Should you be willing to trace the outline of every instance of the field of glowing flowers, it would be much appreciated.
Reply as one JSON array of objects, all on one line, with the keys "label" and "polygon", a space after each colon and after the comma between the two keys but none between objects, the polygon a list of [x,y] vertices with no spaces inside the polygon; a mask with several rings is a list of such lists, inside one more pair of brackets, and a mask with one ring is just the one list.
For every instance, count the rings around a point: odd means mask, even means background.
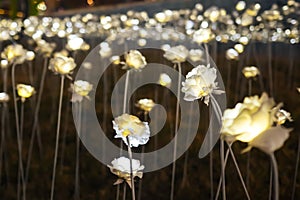
[{"label": "field of glowing flowers", "polygon": [[[299,2],[289,1],[281,6],[271,5],[263,10],[259,4],[237,3],[230,11],[216,7],[204,7],[199,3],[188,9],[166,10],[148,16],[147,12],[129,11],[123,14],[102,15],[90,14],[75,15],[70,17],[33,17],[23,20],[1,20],[1,94],[0,199],[200,199],[283,199],[298,199],[300,183],[298,169],[300,145],[300,121],[299,95],[300,79],[298,55],[300,51],[299,42]],[[85,103],[94,102],[98,121],[108,139],[128,153],[116,155],[109,164],[100,163],[81,142],[76,131],[83,137],[94,131],[82,113]],[[183,127],[187,129],[197,123],[197,134],[187,151],[174,162],[156,171],[147,171],[147,159],[133,157],[138,153],[148,153],[167,146],[179,131],[176,127]],[[175,70],[183,76],[174,76],[162,70],[156,78],[158,84],[146,84],[130,93],[134,84],[142,79],[140,75],[151,67],[150,63],[158,63]],[[201,146],[205,140],[206,134],[219,135],[220,139],[208,155],[200,159],[198,154]],[[161,119],[165,115],[154,110],[161,104],[165,109],[166,121],[156,135],[152,136],[154,117]],[[105,62],[109,63],[96,85],[89,81],[90,75]],[[199,109],[200,121],[195,121],[197,113],[192,109],[183,110],[178,100],[178,96],[189,105],[195,102]],[[126,77],[121,90],[116,92],[120,103],[112,104],[114,87],[122,77]],[[182,142],[177,140],[168,153],[168,159],[176,159],[176,152]],[[216,115],[223,127],[209,127],[211,111]],[[108,154],[111,150],[102,142],[95,144]],[[159,40],[160,49],[150,49],[146,46]],[[219,104],[219,97],[225,97],[227,101],[226,108]],[[111,106],[115,106],[119,114],[114,116]],[[116,55],[117,49],[125,49],[121,55]],[[86,72],[83,77],[75,78],[81,71]],[[179,120],[181,116],[188,116],[185,122]],[[85,60],[91,53],[94,60]],[[129,40],[135,42],[136,46],[130,46]],[[224,86],[220,81],[219,75],[223,78]]]}]

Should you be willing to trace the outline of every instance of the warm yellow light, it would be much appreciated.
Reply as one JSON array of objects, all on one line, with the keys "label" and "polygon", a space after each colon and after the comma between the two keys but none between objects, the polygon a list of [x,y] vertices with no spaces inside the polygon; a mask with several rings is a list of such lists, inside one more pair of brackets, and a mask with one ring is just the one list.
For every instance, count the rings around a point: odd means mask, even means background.
[{"label": "warm yellow light", "polygon": [[241,11],[245,9],[246,5],[245,1],[239,1],[236,5],[236,9],[237,11]]},{"label": "warm yellow light", "polygon": [[38,10],[43,12],[47,10],[47,7],[44,1],[40,2],[37,6],[37,8]]},{"label": "warm yellow light", "polygon": [[94,0],[87,0],[87,4],[90,6],[93,6],[94,4]]},{"label": "warm yellow light", "polygon": [[30,86],[31,85],[22,84],[18,84],[17,87],[17,91],[18,95],[22,98],[21,99],[23,103],[27,97],[28,98],[32,96],[35,92],[35,91],[34,87]]},{"label": "warm yellow light", "polygon": [[260,74],[259,69],[257,67],[253,66],[246,66],[243,70],[242,72],[245,77],[247,78],[251,78],[255,77]]},{"label": "warm yellow light", "polygon": [[141,99],[136,103],[136,107],[137,107],[144,111],[148,113],[149,112],[150,112],[155,105],[156,105],[152,99],[148,99],[144,98],[146,99]]},{"label": "warm yellow light", "polygon": [[238,53],[242,53],[244,50],[244,46],[241,44],[236,44],[235,46],[234,44],[234,48]]}]

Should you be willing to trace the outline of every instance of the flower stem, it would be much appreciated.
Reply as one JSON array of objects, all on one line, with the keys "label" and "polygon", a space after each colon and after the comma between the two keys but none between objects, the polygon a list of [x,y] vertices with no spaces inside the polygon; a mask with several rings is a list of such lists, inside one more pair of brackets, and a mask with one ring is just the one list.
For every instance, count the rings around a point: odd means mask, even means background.
[{"label": "flower stem", "polygon": [[[138,200],[141,200],[142,192],[142,183],[143,179],[140,179],[139,181],[139,185],[138,189],[139,187],[138,196]],[[141,163],[145,162],[144,161],[144,157],[145,147],[143,144],[141,154]],[[147,122],[147,112],[144,112],[144,121]]]},{"label": "flower stem", "polygon": [[128,183],[124,182],[123,185],[123,200],[126,200],[126,184]]},{"label": "flower stem", "polygon": [[[2,169],[4,153],[4,145],[6,144],[5,139],[5,134],[6,120],[7,107],[7,103],[5,102],[1,105],[3,105],[1,112],[1,136],[0,153],[0,184],[1,186],[2,174]],[[7,93],[7,69],[4,69],[2,70],[3,74],[3,92]]]},{"label": "flower stem", "polygon": [[234,154],[231,148],[231,145],[228,144],[228,147],[234,163],[239,176],[241,182],[246,195],[248,200],[250,200],[250,197],[245,184],[241,173],[238,165]]},{"label": "flower stem", "polygon": [[[130,70],[128,70],[126,71],[125,86],[124,90],[123,105],[123,114],[126,113],[126,108],[127,110],[126,104],[127,100],[128,86],[129,80]],[[117,189],[116,199],[119,199],[120,191],[120,187],[118,184]],[[123,147],[123,141],[120,141],[120,156],[122,155]]]},{"label": "flower stem", "polygon": [[[222,180],[222,176],[221,174],[219,181],[217,190],[215,200],[217,200],[218,199],[221,188]],[[223,165],[224,169],[221,169],[225,171],[226,166],[229,154],[229,149],[227,149],[225,156],[224,163],[224,167]],[[233,144],[228,144],[231,145]]]},{"label": "flower stem", "polygon": [[34,116],[34,120],[32,129],[31,136],[28,153],[26,168],[25,179],[26,183],[28,181],[30,164],[31,160],[32,153],[34,141],[36,131],[38,135],[40,133],[38,132],[37,131],[38,122],[40,106],[41,102],[41,98],[43,93],[44,84],[45,80],[45,75],[46,75],[48,59],[45,59],[44,62],[43,70],[41,80],[39,86],[38,99],[37,99],[35,111]]},{"label": "flower stem", "polygon": [[296,163],[294,176],[293,185],[292,194],[292,198],[290,199],[294,200],[296,190],[297,180],[299,166],[300,150],[300,134],[298,137],[298,145],[297,154]]},{"label": "flower stem", "polygon": [[75,200],[79,200],[80,198],[80,188],[79,181],[80,183],[79,170],[79,162],[80,156],[79,158],[80,150],[80,143],[81,125],[81,118],[82,108],[82,104],[80,101],[78,107],[78,118],[79,116],[78,125],[78,134],[76,134],[76,159],[75,176]]},{"label": "flower stem", "polygon": [[[22,147],[20,135],[19,118],[17,103],[16,94],[16,90],[15,73],[15,69],[16,65],[15,62],[12,66],[12,76],[11,78],[12,82],[13,94],[13,98],[15,114],[16,125],[17,139],[18,150],[19,158],[19,170],[22,186],[23,192],[25,192],[24,183],[24,174],[22,158]],[[25,199],[25,193],[23,193],[23,199]],[[21,194],[20,193],[19,188],[18,186],[18,194]],[[18,200],[19,199],[19,195],[18,196]],[[18,182],[19,184],[19,181]]]},{"label": "flower stem", "polygon": [[269,188],[269,200],[272,200],[272,195],[273,185],[272,187],[273,181],[273,168],[271,163],[270,168],[270,173]]},{"label": "flower stem", "polygon": [[224,152],[224,140],[221,140],[220,143],[220,152],[221,156],[220,154],[221,160],[221,166],[222,172],[221,170],[222,182],[222,188],[223,200],[226,200],[226,189],[225,174],[225,167]]},{"label": "flower stem", "polygon": [[130,145],[131,145],[130,142],[129,137],[127,137],[128,149],[128,153],[130,161],[130,176],[131,186],[132,196],[132,200],[135,200],[135,189],[133,177],[132,161],[132,153]]},{"label": "flower stem", "polygon": [[170,200],[173,200],[174,198],[174,194],[175,180],[176,164],[177,146],[177,137],[179,121],[179,112],[180,94],[181,76],[181,65],[182,64],[178,63],[178,73],[179,73],[178,77],[177,94],[176,110],[175,123],[175,132],[174,141],[173,158],[172,172],[171,189]]},{"label": "flower stem", "polygon": [[274,196],[275,194],[274,200],[279,200],[279,190],[278,169],[276,158],[275,159],[274,153],[270,153],[270,155],[272,163],[274,176],[273,180],[274,186]]},{"label": "flower stem", "polygon": [[55,152],[54,159],[53,170],[52,177],[51,190],[51,194],[50,199],[53,200],[54,194],[54,189],[56,173],[56,169],[58,153],[59,139],[60,128],[61,118],[61,114],[62,102],[63,96],[64,80],[65,76],[61,76],[60,91],[59,104],[58,111],[57,126],[56,137]]}]

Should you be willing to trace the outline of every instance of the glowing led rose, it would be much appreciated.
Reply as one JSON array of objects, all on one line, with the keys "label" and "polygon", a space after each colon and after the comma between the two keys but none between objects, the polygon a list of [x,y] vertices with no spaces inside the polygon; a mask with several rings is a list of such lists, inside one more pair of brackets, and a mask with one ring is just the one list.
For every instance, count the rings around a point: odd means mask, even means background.
[{"label": "glowing led rose", "polygon": [[152,99],[140,99],[136,104],[137,107],[146,112],[150,112],[155,105],[156,105]]},{"label": "glowing led rose", "polygon": [[186,79],[182,84],[182,92],[184,92],[185,93],[184,100],[189,101],[193,101],[197,99],[203,99],[204,97],[204,102],[207,106],[209,102],[209,95],[213,93],[217,94],[221,94],[225,91],[217,90],[218,88],[216,80],[217,77],[216,72],[217,72],[215,68],[210,68],[203,65],[200,65],[194,68],[187,74]]},{"label": "glowing led rose", "polygon": [[187,48],[181,45],[173,47],[172,47],[166,50],[165,49],[165,54],[163,56],[170,61],[174,63],[178,63],[185,62],[189,54],[189,52]]},{"label": "glowing led rose", "polygon": [[283,109],[281,109],[279,108],[283,105],[282,104],[278,104],[280,105],[275,107],[277,108],[273,109],[274,116],[273,114],[273,121],[279,125],[284,124],[287,120],[291,122],[292,120],[293,122],[293,120],[290,113]]},{"label": "glowing led rose", "polygon": [[70,101],[75,102],[81,102],[83,98],[84,97],[88,99],[89,99],[89,97],[88,95],[93,88],[93,85],[86,81],[80,80],[78,80],[74,82],[75,83],[71,85],[71,88],[73,92],[72,100]]},{"label": "glowing led rose", "polygon": [[[117,158],[116,158],[111,162],[112,166],[108,165],[108,168],[109,166],[111,172],[119,177],[119,179],[113,184],[119,184],[123,182],[125,180],[129,185],[131,188],[131,176],[130,159],[127,158],[122,156],[123,157]],[[140,164],[140,161],[135,159],[132,159],[132,176],[133,178],[137,177],[142,178],[143,174],[142,170],[144,169],[144,166]]]},{"label": "glowing led rose", "polygon": [[145,57],[137,50],[130,50],[129,53],[125,54],[125,59],[124,68],[128,68],[132,69],[139,70],[145,67],[147,64]]},{"label": "glowing led rose", "polygon": [[204,54],[202,50],[200,49],[191,49],[189,52],[189,58],[193,61],[195,62],[200,61],[203,59],[203,54]]},{"label": "glowing led rose", "polygon": [[249,78],[253,78],[259,75],[260,73],[260,72],[257,67],[253,66],[246,66],[248,67],[244,67],[242,71],[243,75],[248,79]]},{"label": "glowing led rose", "polygon": [[26,55],[27,51],[22,47],[24,46],[17,44],[13,44],[15,45],[8,45],[1,54],[1,57],[6,60],[11,64],[11,63],[15,62],[16,64],[20,64],[24,62],[26,59]]},{"label": "glowing led rose", "polygon": [[[233,109],[229,109],[225,110],[223,117],[223,125],[221,130],[222,136],[225,140],[232,142],[238,140],[243,142],[247,142],[249,146],[244,152],[249,150],[253,147],[256,147],[267,153],[270,153],[270,151],[274,151],[280,148],[288,137],[290,130],[279,126],[274,127],[274,119],[275,119],[273,110],[275,105],[274,99],[268,97],[268,95],[264,92],[260,98],[258,96],[246,97],[242,103],[238,103]],[[276,107],[274,108],[280,107],[280,105]]]},{"label": "glowing led rose", "polygon": [[172,81],[169,75],[165,73],[164,73],[160,74],[160,75],[158,83],[163,86],[168,87],[170,87],[172,82]]},{"label": "glowing led rose", "polygon": [[248,97],[245,98],[243,103],[239,103],[232,109],[226,109],[223,116],[223,126],[221,130],[223,136],[229,140],[238,140],[244,142],[249,142],[257,136],[272,126],[272,117],[270,113],[271,109],[276,105],[273,99],[268,97],[267,93],[263,93],[260,99],[258,96]]},{"label": "glowing led rose", "polygon": [[32,96],[35,92],[35,91],[34,87],[30,86],[31,85],[21,84],[17,84],[17,92],[18,94],[21,98],[23,102],[28,98]]},{"label": "glowing led rose", "polygon": [[146,144],[148,142],[150,135],[150,130],[147,122],[142,122],[138,117],[131,115],[127,114],[123,114],[113,120],[113,127],[116,132],[115,138],[122,138],[126,145],[128,145],[126,136],[128,138],[130,142],[130,146],[137,147],[140,145]]},{"label": "glowing led rose", "polygon": [[50,60],[49,69],[56,73],[63,75],[67,75],[73,72],[74,68],[76,67],[76,63],[75,63],[73,58],[64,56],[63,55],[59,55],[57,56],[56,56]]},{"label": "glowing led rose", "polygon": [[215,38],[215,34],[213,33],[211,29],[207,28],[200,28],[200,29],[194,32],[193,37],[193,41],[197,42],[198,44],[207,43],[214,39]]},{"label": "glowing led rose", "polygon": [[87,50],[89,49],[89,45],[86,43],[85,42],[83,39],[76,35],[70,35],[68,38],[68,43],[67,41],[66,49],[71,50],[69,51],[83,50]]},{"label": "glowing led rose", "polygon": [[0,102],[3,103],[10,101],[8,100],[10,99],[8,94],[4,92],[0,92]]},{"label": "glowing led rose", "polygon": [[50,57],[52,53],[56,47],[56,44],[54,43],[49,43],[42,39],[40,39],[36,41],[37,47],[34,49],[38,52],[42,54],[46,57]]},{"label": "glowing led rose", "polygon": [[297,88],[297,90],[300,94],[300,88]]}]

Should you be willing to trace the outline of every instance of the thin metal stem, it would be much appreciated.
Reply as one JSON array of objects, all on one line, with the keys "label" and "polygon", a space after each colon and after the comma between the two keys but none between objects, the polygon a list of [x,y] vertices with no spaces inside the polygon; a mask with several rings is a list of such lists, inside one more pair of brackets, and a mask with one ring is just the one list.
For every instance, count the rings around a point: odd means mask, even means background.
[{"label": "thin metal stem", "polygon": [[229,149],[231,155],[235,166],[239,176],[241,182],[246,195],[248,200],[250,200],[250,197],[245,184],[241,173],[238,165],[234,154],[232,150],[230,145],[228,145]]},{"label": "thin metal stem", "polygon": [[272,163],[274,176],[273,180],[274,186],[274,200],[279,200],[279,184],[278,169],[276,158],[275,159],[274,153],[270,153],[270,155]]},{"label": "thin metal stem", "polygon": [[130,176],[131,186],[132,196],[132,200],[135,200],[135,189],[133,177],[132,161],[132,153],[130,145],[131,145],[130,142],[129,137],[127,137],[128,149],[128,153],[130,161]]},{"label": "thin metal stem", "polygon": [[[219,181],[217,190],[215,200],[217,200],[218,199],[221,188],[222,180],[222,176],[221,174]],[[224,169],[221,170],[225,170],[228,159],[229,153],[229,149],[227,149],[225,156],[224,163],[224,167],[223,165]],[[228,144],[231,145],[233,144]]]},{"label": "thin metal stem", "polygon": [[300,150],[300,135],[299,133],[298,140],[298,145],[297,154],[296,163],[294,176],[293,185],[292,194],[292,198],[290,199],[294,200],[296,190],[297,180],[298,173],[299,167]]},{"label": "thin metal stem", "polygon": [[39,114],[40,107],[42,94],[43,94],[43,90],[44,86],[45,78],[47,70],[47,66],[48,60],[49,59],[45,58],[44,63],[42,75],[41,80],[39,86],[38,98],[37,101],[34,116],[34,121],[32,129],[31,136],[28,153],[26,169],[25,178],[26,183],[28,181],[30,165],[32,153],[34,141],[35,136],[36,132],[38,135],[39,133],[37,130]]},{"label": "thin metal stem", "polygon": [[[16,90],[15,73],[15,68],[16,66],[15,62],[12,66],[12,72],[11,76],[13,92],[13,98],[15,114],[16,125],[17,139],[18,146],[19,162],[19,170],[21,181],[23,188],[22,188],[24,193],[23,194],[23,199],[25,199],[25,195],[24,180],[24,174],[22,158],[22,148],[20,135],[19,118],[17,103],[16,94]],[[19,190],[19,186],[18,189],[18,194],[20,194]],[[19,196],[18,197],[19,199]]]},{"label": "thin metal stem", "polygon": [[224,152],[224,140],[221,140],[220,143],[220,152],[221,156],[220,154],[221,160],[221,166],[222,172],[221,170],[222,182],[222,188],[223,200],[226,200],[226,189],[225,174],[225,167]]},{"label": "thin metal stem", "polygon": [[58,112],[57,124],[56,139],[55,150],[54,161],[52,177],[51,189],[51,193],[50,200],[53,200],[54,196],[54,189],[55,183],[56,171],[57,159],[58,155],[59,137],[60,130],[61,116],[61,112],[62,104],[63,94],[64,82],[65,76],[61,76],[60,91],[59,103]]},{"label": "thin metal stem", "polygon": [[123,185],[123,200],[126,200],[126,184],[128,183],[124,182]]},{"label": "thin metal stem", "polygon": [[[129,80],[130,70],[128,70],[126,71],[125,86],[124,90],[123,105],[123,114],[126,113],[126,104],[127,100],[128,86]],[[117,190],[116,199],[119,199],[120,193],[120,185],[117,185]],[[122,155],[123,147],[123,141],[120,141],[120,156]]]},{"label": "thin metal stem", "polygon": [[177,137],[179,121],[179,111],[180,95],[181,77],[181,65],[182,64],[178,63],[178,73],[179,73],[178,77],[177,94],[176,110],[175,123],[175,132],[174,141],[173,158],[172,172],[171,189],[170,200],[173,200],[174,198],[175,179],[176,165],[177,146]]},{"label": "thin metal stem", "polygon": [[78,134],[76,134],[76,159],[75,176],[75,195],[74,195],[76,200],[79,200],[80,198],[80,188],[79,181],[80,183],[79,170],[79,163],[80,155],[79,157],[80,151],[80,143],[81,125],[82,121],[81,118],[82,108],[82,104],[80,101],[78,107],[79,107],[78,112],[78,130]]}]

